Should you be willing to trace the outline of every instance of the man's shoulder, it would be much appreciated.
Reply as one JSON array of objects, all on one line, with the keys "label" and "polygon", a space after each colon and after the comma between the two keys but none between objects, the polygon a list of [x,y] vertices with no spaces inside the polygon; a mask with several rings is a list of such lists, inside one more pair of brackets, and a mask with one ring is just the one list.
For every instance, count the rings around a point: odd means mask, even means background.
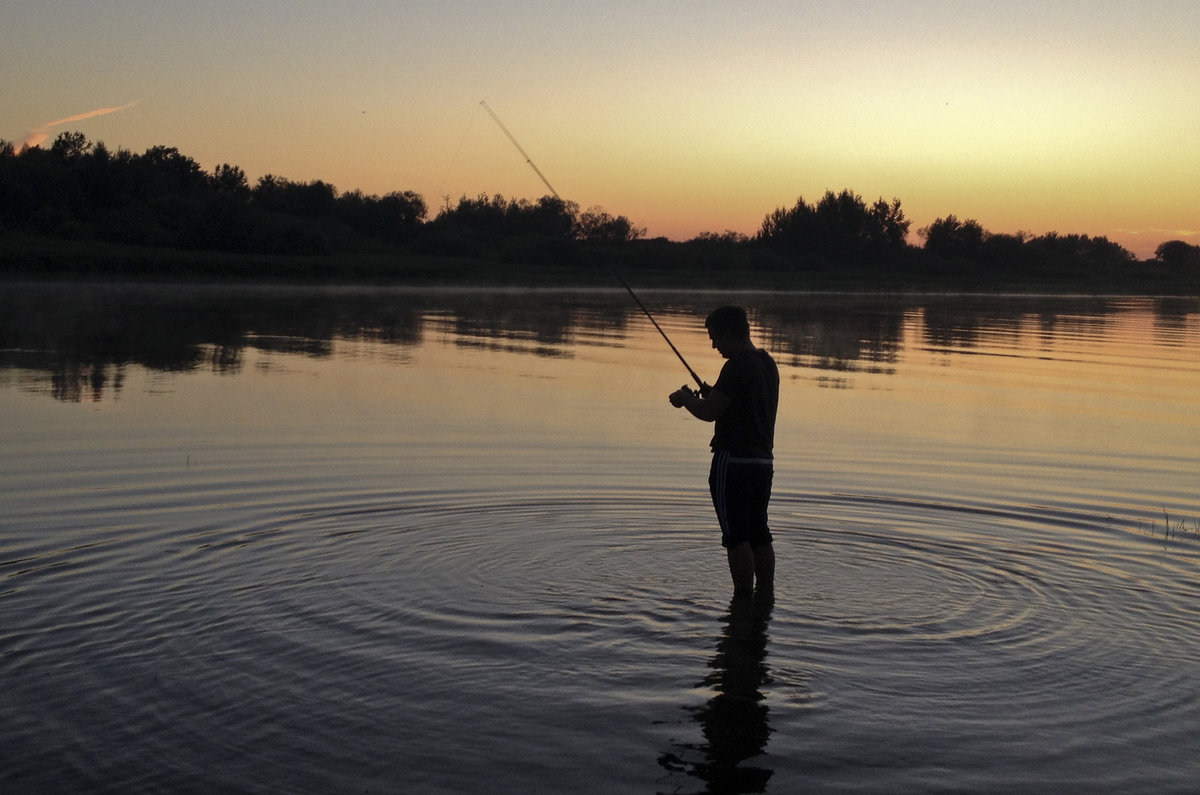
[{"label": "man's shoulder", "polygon": [[777,372],[777,365],[774,359],[766,349],[760,348],[754,348],[744,356],[745,366],[749,368],[763,368],[770,372]]},{"label": "man's shoulder", "polygon": [[764,349],[752,348],[736,354],[725,362],[718,379],[718,386],[723,381],[727,383],[734,381],[744,382],[757,380],[765,374],[771,377],[778,378],[778,368],[773,358]]},{"label": "man's shoulder", "polygon": [[774,359],[766,349],[756,349],[759,354],[761,359],[769,370],[778,373],[778,366]]}]

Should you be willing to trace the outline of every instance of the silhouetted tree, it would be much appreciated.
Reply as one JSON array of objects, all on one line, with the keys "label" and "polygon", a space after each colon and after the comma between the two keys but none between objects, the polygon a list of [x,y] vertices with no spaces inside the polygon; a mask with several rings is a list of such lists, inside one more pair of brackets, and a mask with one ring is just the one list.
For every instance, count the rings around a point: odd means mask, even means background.
[{"label": "silhouetted tree", "polygon": [[919,233],[924,239],[923,251],[948,259],[977,259],[983,247],[985,232],[982,226],[972,218],[961,222],[954,214],[943,218],[938,218],[928,226],[921,229]]},{"label": "silhouetted tree", "polygon": [[727,246],[731,247],[744,245],[750,241],[749,237],[742,233],[730,230],[726,230],[721,233],[716,233],[708,231],[699,234],[686,242],[694,244],[714,246]]},{"label": "silhouetted tree", "polygon": [[420,195],[410,191],[390,193],[382,197],[364,194],[357,190],[339,196],[336,203],[336,215],[343,222],[360,233],[386,240],[409,241],[415,236],[426,216],[427,210],[425,202]]},{"label": "silhouetted tree", "polygon": [[213,172],[209,177],[209,184],[216,192],[229,194],[244,199],[251,197],[251,190],[245,172],[239,167],[224,163],[215,168]]},{"label": "silhouetted tree", "polygon": [[1010,266],[1021,261],[1024,244],[1029,237],[1025,232],[1019,232],[1015,234],[993,233],[985,232],[979,252],[979,259],[997,267]]},{"label": "silhouetted tree", "polygon": [[801,197],[797,199],[796,204],[790,209],[778,208],[764,218],[757,237],[783,253],[799,255],[811,254],[817,249],[818,225],[815,209]]},{"label": "silhouetted tree", "polygon": [[881,197],[873,205],[871,215],[879,227],[878,232],[880,236],[876,247],[881,254],[891,253],[907,247],[907,239],[911,223],[904,215],[899,198],[895,198],[889,203]]},{"label": "silhouetted tree", "polygon": [[898,198],[890,202],[880,198],[869,208],[860,196],[847,189],[835,194],[829,190],[816,205],[809,205],[801,197],[791,209],[778,209],[764,219],[757,238],[782,253],[803,259],[811,257],[840,262],[878,261],[900,252],[907,246],[906,239],[910,223],[905,217]]},{"label": "silhouetted tree", "polygon": [[536,202],[525,200],[509,200],[498,194],[490,197],[482,194],[474,198],[462,197],[454,207],[445,206],[432,223],[436,230],[449,231],[479,240],[491,241],[506,237],[537,236],[564,239],[573,239],[577,227],[578,205],[552,196],[544,196]]},{"label": "silhouetted tree", "polygon": [[542,236],[561,239],[573,239],[577,225],[578,207],[575,203],[553,196],[546,195],[531,203],[523,200],[509,203],[508,222],[511,233]]},{"label": "silhouetted tree", "polygon": [[59,134],[53,143],[51,149],[52,154],[64,161],[73,161],[78,160],[88,154],[93,146],[82,132],[64,132]]},{"label": "silhouetted tree", "polygon": [[1155,251],[1155,259],[1159,262],[1170,267],[1178,268],[1189,267],[1200,267],[1200,246],[1189,244],[1181,240],[1172,240],[1160,244]]},{"label": "silhouetted tree", "polygon": [[133,164],[140,178],[140,189],[143,196],[147,198],[166,195],[193,195],[204,191],[208,184],[208,178],[199,164],[191,158],[184,155],[175,147],[154,146],[135,159]]},{"label": "silhouetted tree", "polygon": [[639,239],[645,234],[646,229],[637,227],[625,216],[613,216],[597,205],[580,214],[575,234],[579,239],[590,242],[623,243]]},{"label": "silhouetted tree", "polygon": [[263,210],[308,218],[333,217],[337,194],[336,189],[331,185],[319,180],[303,183],[269,174],[262,176],[252,191],[252,199]]},{"label": "silhouetted tree", "polygon": [[1118,270],[1133,263],[1135,259],[1132,253],[1103,236],[1097,237],[1075,234],[1061,235],[1055,231],[1029,239],[1023,249],[1023,259],[1027,265],[1045,272],[1057,272],[1061,274],[1086,274],[1101,269]]}]

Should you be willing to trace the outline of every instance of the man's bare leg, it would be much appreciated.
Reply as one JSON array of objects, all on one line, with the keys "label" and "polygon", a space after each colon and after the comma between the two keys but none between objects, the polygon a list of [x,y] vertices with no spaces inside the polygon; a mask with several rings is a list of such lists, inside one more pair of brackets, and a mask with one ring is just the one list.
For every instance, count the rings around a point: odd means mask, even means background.
[{"label": "man's bare leg", "polygon": [[727,549],[727,556],[729,568],[734,587],[735,594],[748,594],[753,593],[756,564],[755,554],[751,549],[748,541]]},{"label": "man's bare leg", "polygon": [[772,544],[767,544],[752,550],[754,573],[757,581],[756,586],[760,592],[769,592],[773,590],[775,566],[775,556]]}]

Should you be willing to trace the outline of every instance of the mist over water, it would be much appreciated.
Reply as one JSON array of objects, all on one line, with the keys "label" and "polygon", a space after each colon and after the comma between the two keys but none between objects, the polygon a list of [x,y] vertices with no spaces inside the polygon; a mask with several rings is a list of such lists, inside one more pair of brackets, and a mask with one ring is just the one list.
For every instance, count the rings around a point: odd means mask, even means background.
[{"label": "mist over water", "polygon": [[[624,291],[599,292],[62,285],[4,285],[0,300],[0,616],[0,783],[6,791],[422,791],[634,792],[1189,791],[1200,774],[1196,682],[1200,641],[1200,418],[1200,301],[1190,299],[736,294],[752,314],[753,338],[779,361],[782,383],[772,521],[780,567],[775,598],[734,604],[705,481],[709,428],[670,408],[665,397],[689,376]],[[711,381],[722,363],[703,333],[703,314],[730,295],[647,291],[642,297],[692,367]]]}]

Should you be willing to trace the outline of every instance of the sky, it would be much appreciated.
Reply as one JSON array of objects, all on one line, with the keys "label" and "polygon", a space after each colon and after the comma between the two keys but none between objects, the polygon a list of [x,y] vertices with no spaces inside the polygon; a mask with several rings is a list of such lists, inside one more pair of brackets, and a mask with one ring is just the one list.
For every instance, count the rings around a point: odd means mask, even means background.
[{"label": "sky", "polygon": [[136,153],[157,145],[174,146],[210,171],[222,162],[242,167],[252,182],[266,174],[377,194],[411,190],[423,195],[433,214],[446,203],[482,194],[535,200],[550,190],[480,103],[484,100],[557,192],[580,206],[626,216],[649,235],[685,240],[704,232],[755,232],[770,212],[847,188],[866,200],[899,198],[914,232],[941,217],[973,218],[990,232],[1105,236],[1145,259],[1165,240],[1200,241],[1200,3],[1190,0],[1095,2],[941,0],[804,2],[582,2],[233,0],[123,0],[7,0],[0,14],[0,137],[16,144],[70,130]]}]

